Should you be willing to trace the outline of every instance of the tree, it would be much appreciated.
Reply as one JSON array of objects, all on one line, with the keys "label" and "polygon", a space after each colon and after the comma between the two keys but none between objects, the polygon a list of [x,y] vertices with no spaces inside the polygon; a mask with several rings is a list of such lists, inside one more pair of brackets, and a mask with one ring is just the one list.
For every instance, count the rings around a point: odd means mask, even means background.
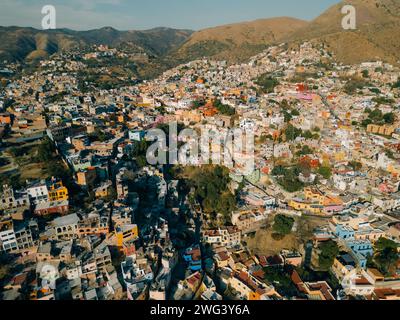
[{"label": "tree", "polygon": [[217,211],[223,214],[224,217],[227,222],[230,221],[230,215],[235,208],[236,206],[236,197],[230,192],[225,192],[225,193],[221,195],[220,199],[217,202]]},{"label": "tree", "polygon": [[309,176],[311,174],[312,170],[312,169],[311,165],[309,161],[300,161],[297,165],[296,167],[302,175]]},{"label": "tree", "polygon": [[326,179],[330,179],[332,175],[332,171],[331,167],[327,166],[321,166],[318,171],[318,173],[324,177]]},{"label": "tree", "polygon": [[286,110],[290,108],[290,105],[288,101],[286,100],[288,99],[283,99],[280,104],[279,104],[282,109]]},{"label": "tree", "polygon": [[91,133],[89,136],[89,138],[93,141],[106,142],[109,137],[109,135],[105,132],[102,130],[98,128],[96,128],[95,132]]},{"label": "tree", "polygon": [[369,125],[373,123],[371,119],[368,118],[361,121],[363,122],[361,123],[363,127],[367,127]]},{"label": "tree", "polygon": [[275,167],[274,167],[271,173],[274,176],[281,176],[285,175],[287,171],[286,170],[283,166],[277,166]]},{"label": "tree", "polygon": [[299,116],[300,114],[300,112],[298,110],[294,109],[294,111],[293,109],[291,113],[292,115],[293,116]]},{"label": "tree", "polygon": [[305,145],[295,154],[298,156],[313,154],[314,152],[314,150],[308,146],[306,145]]},{"label": "tree", "polygon": [[277,233],[281,235],[286,235],[290,233],[293,227],[294,223],[294,219],[291,217],[290,217],[283,215],[279,214],[275,216],[274,221],[273,230]]},{"label": "tree", "polygon": [[41,162],[47,162],[53,160],[53,154],[55,149],[53,144],[51,140],[49,138],[45,138],[39,146],[38,149],[38,160]]},{"label": "tree", "polygon": [[273,284],[277,291],[283,296],[288,297],[297,296],[297,290],[295,285],[290,276],[291,268],[286,266],[283,270],[275,268],[265,268],[264,271],[265,276],[263,280],[270,284]]},{"label": "tree", "polygon": [[233,108],[228,105],[223,104],[220,100],[216,100],[214,103],[214,105],[221,114],[231,116],[235,115],[236,112],[234,108]]},{"label": "tree", "polygon": [[368,85],[368,84],[365,80],[359,79],[350,79],[346,84],[344,88],[344,91],[348,94],[350,95],[356,93],[357,90],[362,89]]},{"label": "tree", "polygon": [[381,122],[383,119],[383,114],[381,110],[376,108],[377,109],[375,109],[369,113],[369,117],[374,123]]},{"label": "tree", "polygon": [[261,91],[264,93],[272,93],[277,85],[279,85],[279,81],[271,76],[267,73],[260,76],[260,77],[256,79],[256,83],[261,87]]},{"label": "tree", "polygon": [[400,78],[394,83],[393,83],[392,87],[393,89],[400,88]]},{"label": "tree", "polygon": [[283,178],[279,180],[279,182],[285,190],[291,193],[300,191],[304,188],[304,184],[300,181],[298,177],[299,173],[297,168],[290,168],[292,169],[286,171],[286,173],[283,177]]},{"label": "tree", "polygon": [[394,113],[390,112],[392,113],[388,113],[383,116],[384,122],[385,120],[385,123],[389,124],[393,124],[395,121],[395,117]]},{"label": "tree", "polygon": [[385,149],[385,153],[388,158],[394,160],[396,159],[392,150],[388,149]]},{"label": "tree", "polygon": [[308,130],[304,132],[302,136],[306,139],[312,139],[313,137],[313,133],[309,130]]},{"label": "tree", "polygon": [[292,141],[296,139],[297,137],[301,136],[302,132],[302,130],[295,127],[291,124],[288,124],[287,129],[286,127],[285,134],[286,138],[288,141]]},{"label": "tree", "polygon": [[362,164],[360,162],[356,161],[352,160],[354,161],[350,161],[349,164],[349,165],[354,171],[358,171],[362,169]]},{"label": "tree", "polygon": [[293,117],[291,113],[290,113],[285,110],[283,113],[284,117],[285,124],[286,123],[287,123],[291,121]]},{"label": "tree", "polygon": [[230,181],[229,172],[227,168],[219,166],[214,166],[212,167],[205,167],[197,169],[192,178],[190,179],[189,184],[195,188],[194,196],[202,206],[204,211],[207,213],[221,213],[224,217],[226,221],[229,221],[231,212],[235,210],[236,206],[236,196],[230,191],[229,186]]},{"label": "tree", "polygon": [[375,254],[374,261],[377,265],[379,270],[386,275],[392,275],[395,271],[396,264],[399,259],[399,255],[397,250],[398,244],[392,240],[382,237],[375,243]]},{"label": "tree", "polygon": [[319,255],[319,267],[323,270],[328,270],[333,264],[334,260],[339,253],[339,248],[336,242],[332,240],[327,241],[323,242],[319,245],[320,254]]},{"label": "tree", "polygon": [[137,156],[135,160],[136,164],[139,168],[143,168],[148,165],[147,161],[146,156],[140,155],[138,156]]},{"label": "tree", "polygon": [[298,176],[300,172],[301,172],[303,168],[298,167],[286,168],[282,166],[277,166],[272,170],[271,174],[275,177],[278,177],[278,183],[287,191],[292,193],[295,192],[300,191],[304,186],[304,184],[299,180]]}]

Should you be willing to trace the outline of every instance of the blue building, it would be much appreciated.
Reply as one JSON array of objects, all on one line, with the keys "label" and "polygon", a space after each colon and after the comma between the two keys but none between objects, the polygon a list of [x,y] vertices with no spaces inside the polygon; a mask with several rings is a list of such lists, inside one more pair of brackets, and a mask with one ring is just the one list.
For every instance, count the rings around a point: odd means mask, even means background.
[{"label": "blue building", "polygon": [[186,250],[183,256],[184,260],[189,263],[189,269],[194,272],[202,269],[202,263],[200,246],[196,245],[187,249]]},{"label": "blue building", "polygon": [[371,242],[368,240],[349,240],[351,241],[346,241],[346,245],[350,251],[351,256],[356,260],[358,266],[363,269],[366,269],[367,265],[367,261],[369,256],[372,256],[374,251]]},{"label": "blue building", "polygon": [[337,237],[342,240],[346,241],[355,239],[355,232],[352,227],[341,225],[340,224],[336,226],[335,235]]}]

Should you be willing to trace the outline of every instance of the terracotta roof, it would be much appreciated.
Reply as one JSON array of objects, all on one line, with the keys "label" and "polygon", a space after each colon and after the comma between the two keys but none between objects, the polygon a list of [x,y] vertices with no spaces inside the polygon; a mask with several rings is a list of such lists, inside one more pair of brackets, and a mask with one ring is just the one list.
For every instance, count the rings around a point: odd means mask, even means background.
[{"label": "terracotta roof", "polygon": [[297,284],[303,283],[303,282],[296,270],[295,270],[292,272],[291,279],[292,280],[294,284],[299,285]]},{"label": "terracotta roof", "polygon": [[11,281],[12,285],[14,286],[18,285],[22,285],[27,279],[27,273],[23,273],[19,274],[13,277]]},{"label": "terracotta roof", "polygon": [[222,251],[217,254],[219,257],[221,261],[225,261],[228,260],[230,256],[226,253],[228,252]]},{"label": "terracotta roof", "polygon": [[391,297],[393,297],[400,298],[400,290],[386,289],[375,289],[375,291],[374,292],[378,299],[382,300],[386,300]]},{"label": "terracotta roof", "polygon": [[186,279],[187,282],[192,286],[196,285],[201,279],[201,274],[198,272],[194,273],[193,275]]}]

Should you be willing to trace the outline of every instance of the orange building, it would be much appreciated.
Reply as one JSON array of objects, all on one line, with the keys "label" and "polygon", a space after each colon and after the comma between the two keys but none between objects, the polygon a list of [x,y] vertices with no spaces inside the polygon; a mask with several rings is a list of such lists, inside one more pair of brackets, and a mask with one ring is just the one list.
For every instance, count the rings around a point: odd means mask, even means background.
[{"label": "orange building", "polygon": [[308,156],[305,156],[299,159],[300,164],[301,163],[305,163],[309,164],[311,168],[318,168],[320,165],[319,159],[312,159],[312,158]]},{"label": "orange building", "polygon": [[202,107],[199,108],[199,109],[203,114],[206,117],[211,117],[219,113],[218,112],[218,111],[214,106],[212,101],[208,101],[206,105]]},{"label": "orange building", "polygon": [[94,184],[97,177],[96,170],[96,168],[94,167],[90,167],[85,170],[77,172],[77,184],[83,186],[92,187]]},{"label": "orange building", "polygon": [[1,114],[0,115],[0,123],[3,124],[11,124],[11,114],[7,113],[3,113]]}]

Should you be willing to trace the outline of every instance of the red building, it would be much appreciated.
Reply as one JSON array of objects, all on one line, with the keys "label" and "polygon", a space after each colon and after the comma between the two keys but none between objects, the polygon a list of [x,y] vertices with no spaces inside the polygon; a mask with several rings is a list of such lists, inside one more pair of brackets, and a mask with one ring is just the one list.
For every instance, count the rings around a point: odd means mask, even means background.
[{"label": "red building", "polygon": [[69,210],[69,203],[68,199],[63,201],[49,202],[44,202],[37,204],[35,209],[34,211],[35,215],[42,216],[44,216],[54,214],[67,214]]}]

